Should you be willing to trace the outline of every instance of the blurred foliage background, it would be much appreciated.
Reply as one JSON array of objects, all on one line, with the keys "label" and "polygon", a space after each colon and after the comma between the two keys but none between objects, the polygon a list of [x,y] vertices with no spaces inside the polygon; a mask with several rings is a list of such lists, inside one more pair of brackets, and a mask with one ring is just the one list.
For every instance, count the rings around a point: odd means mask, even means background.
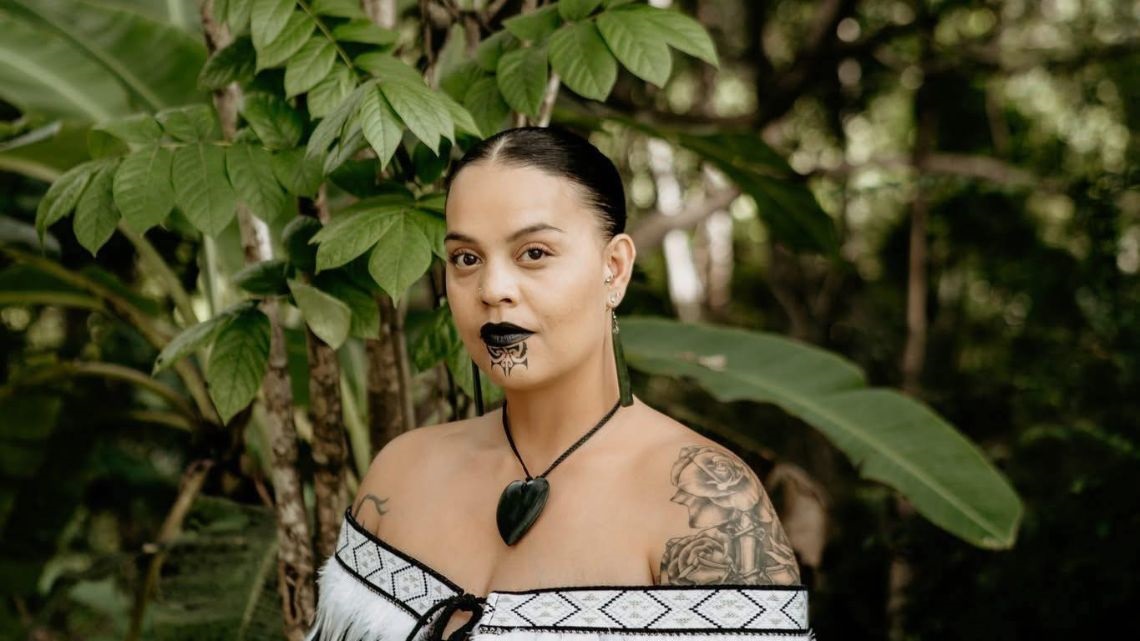
[{"label": "blurred foliage background", "polygon": [[[604,104],[560,92],[552,120],[583,129],[623,170],[639,252],[638,272],[622,310],[778,333],[835,352],[861,367],[872,385],[896,387],[926,403],[975,442],[1018,491],[1025,508],[1013,547],[997,550],[974,547],[922,518],[890,488],[867,482],[822,434],[772,405],[719,401],[697,384],[635,372],[638,394],[653,406],[745,452],[777,502],[811,586],[813,628],[820,639],[1074,639],[1113,622],[1127,625],[1138,590],[1140,390],[1140,146],[1140,2],[1120,0],[678,0],[673,6],[700,21],[715,41],[720,68],[678,56],[664,88],[622,72]],[[120,639],[139,634],[138,596],[157,551],[167,558],[144,638],[280,638],[267,423],[258,404],[238,416],[236,431],[197,431],[156,402],[162,393],[122,373],[71,369],[75,362],[107,362],[146,374],[155,362],[155,347],[79,288],[0,253],[0,639]],[[196,2],[34,2],[0,3],[0,233],[8,243],[24,242],[49,182],[90,154],[88,122],[210,97],[196,79],[207,54]],[[150,247],[169,265],[201,318],[241,296],[210,269],[233,275],[244,263],[236,224],[208,243],[174,217],[138,242],[122,230],[92,258],[65,224],[51,228],[52,258],[147,315],[171,315],[174,304],[143,254]],[[139,77],[154,93],[107,91],[96,75],[75,63],[83,93],[74,112],[53,113],[27,72],[53,85],[51,61],[117,55],[108,40],[118,36],[157,78]],[[366,464],[384,432],[370,425],[369,345],[352,340],[339,350],[352,479]],[[833,256],[795,246],[779,229],[781,212],[808,207],[795,193],[734,172],[743,157],[792,171],[777,180],[806,188],[838,232]],[[450,6],[461,16],[488,11],[487,2],[387,2],[400,43],[413,51],[425,33],[446,34]],[[285,326],[303,479],[310,479],[311,408],[304,324],[287,312]],[[416,369],[415,425],[447,417],[445,367]],[[405,318],[413,364],[435,317],[430,284],[423,281],[391,318]],[[177,499],[196,482],[203,496],[181,511],[177,546],[162,537]],[[80,19],[86,10],[115,11],[112,22],[54,23],[49,11],[62,6]],[[737,131],[757,136],[764,148],[730,149]],[[142,61],[157,37],[175,57]],[[490,3],[510,16],[523,2]],[[47,20],[29,20],[28,7],[44,8]],[[805,225],[804,247],[822,241]]]}]

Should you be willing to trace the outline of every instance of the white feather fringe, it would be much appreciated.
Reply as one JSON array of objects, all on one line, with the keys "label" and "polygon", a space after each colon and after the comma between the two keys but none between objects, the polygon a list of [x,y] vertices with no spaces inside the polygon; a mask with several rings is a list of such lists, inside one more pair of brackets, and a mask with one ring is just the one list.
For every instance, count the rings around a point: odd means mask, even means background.
[{"label": "white feather fringe", "polygon": [[361,580],[352,575],[334,558],[330,557],[319,571],[319,598],[316,620],[305,641],[403,641],[417,621],[415,616],[365,585]]}]

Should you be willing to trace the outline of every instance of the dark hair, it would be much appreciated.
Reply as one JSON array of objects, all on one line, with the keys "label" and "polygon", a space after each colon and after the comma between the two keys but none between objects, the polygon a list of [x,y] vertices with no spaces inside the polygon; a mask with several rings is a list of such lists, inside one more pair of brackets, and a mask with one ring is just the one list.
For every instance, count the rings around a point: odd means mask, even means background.
[{"label": "dark hair", "polygon": [[485,160],[503,163],[507,165],[535,167],[552,175],[568,179],[582,188],[588,204],[600,212],[603,234],[607,240],[624,231],[626,220],[626,207],[624,190],[620,174],[611,160],[586,139],[562,127],[532,127],[507,129],[476,143],[453,165],[445,181],[445,189],[449,191],[452,182],[462,169],[469,164]]}]

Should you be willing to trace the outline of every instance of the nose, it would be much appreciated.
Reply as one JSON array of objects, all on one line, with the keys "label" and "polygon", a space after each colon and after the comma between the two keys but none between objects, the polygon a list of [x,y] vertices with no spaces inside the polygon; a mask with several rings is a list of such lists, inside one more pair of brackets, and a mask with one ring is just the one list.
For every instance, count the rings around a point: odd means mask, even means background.
[{"label": "nose", "polygon": [[495,306],[502,304],[514,305],[517,301],[516,284],[508,266],[496,266],[493,261],[488,261],[481,271],[478,291],[480,298],[484,305]]}]

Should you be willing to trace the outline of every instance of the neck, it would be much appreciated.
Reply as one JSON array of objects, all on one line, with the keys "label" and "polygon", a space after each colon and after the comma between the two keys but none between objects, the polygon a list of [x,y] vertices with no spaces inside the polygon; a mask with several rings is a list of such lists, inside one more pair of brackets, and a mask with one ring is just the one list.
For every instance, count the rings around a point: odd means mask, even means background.
[{"label": "neck", "polygon": [[[541,475],[560,456],[598,423],[619,400],[619,389],[612,349],[607,337],[607,348],[581,366],[543,387],[520,390],[505,390],[506,405],[509,416],[511,437],[531,476]],[[557,468],[569,464],[570,460],[617,423],[623,408],[619,407],[612,417]],[[503,434],[503,445],[514,459]],[[515,460],[521,478],[523,467]]]}]

